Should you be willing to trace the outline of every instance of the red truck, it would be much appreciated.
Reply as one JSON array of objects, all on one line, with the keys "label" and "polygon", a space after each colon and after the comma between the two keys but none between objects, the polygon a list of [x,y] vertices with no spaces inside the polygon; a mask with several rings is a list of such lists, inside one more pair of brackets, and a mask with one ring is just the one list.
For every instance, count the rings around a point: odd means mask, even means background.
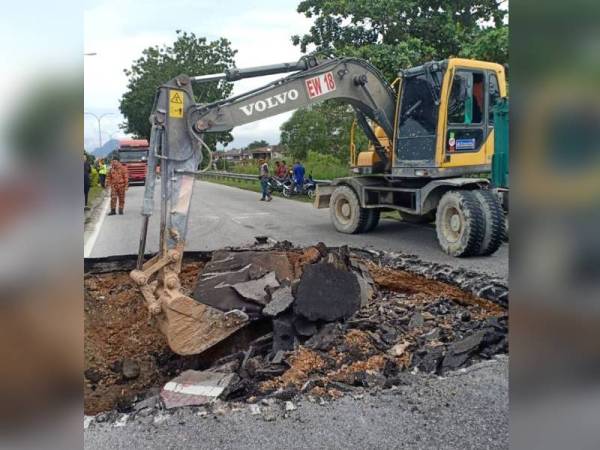
[{"label": "red truck", "polygon": [[140,182],[145,183],[147,168],[147,160],[149,148],[148,140],[144,139],[124,139],[119,140],[118,153],[121,163],[128,167],[129,183]]}]

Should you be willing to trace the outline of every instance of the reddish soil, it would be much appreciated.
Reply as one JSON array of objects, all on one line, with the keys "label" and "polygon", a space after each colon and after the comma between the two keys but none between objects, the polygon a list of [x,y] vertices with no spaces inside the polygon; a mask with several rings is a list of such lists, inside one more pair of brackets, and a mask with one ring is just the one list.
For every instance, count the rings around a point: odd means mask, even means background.
[{"label": "reddish soil", "polygon": [[[151,322],[141,294],[125,271],[106,274],[85,276],[84,312],[84,371],[84,410],[86,414],[93,414],[115,408],[125,408],[137,394],[143,393],[152,387],[159,386],[169,377],[161,367],[161,362],[173,355],[170,351],[163,336]],[[140,366],[140,376],[133,380],[124,380],[119,367],[124,358],[135,361]],[[190,288],[203,263],[189,263],[183,270],[181,279],[186,288]]]}]

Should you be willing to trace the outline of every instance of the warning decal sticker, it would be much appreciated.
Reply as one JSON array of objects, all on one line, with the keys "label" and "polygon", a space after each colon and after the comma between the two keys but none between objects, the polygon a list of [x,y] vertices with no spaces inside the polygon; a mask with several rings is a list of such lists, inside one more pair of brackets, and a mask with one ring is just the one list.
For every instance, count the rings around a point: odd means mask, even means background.
[{"label": "warning decal sticker", "polygon": [[182,91],[170,90],[169,93],[169,117],[178,118],[183,118],[184,102],[184,95]]}]

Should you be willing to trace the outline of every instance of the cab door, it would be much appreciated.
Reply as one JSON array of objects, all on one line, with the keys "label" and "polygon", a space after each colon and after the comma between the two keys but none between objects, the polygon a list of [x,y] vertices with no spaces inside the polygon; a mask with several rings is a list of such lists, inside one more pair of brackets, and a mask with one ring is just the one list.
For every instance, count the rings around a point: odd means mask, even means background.
[{"label": "cab door", "polygon": [[491,133],[492,129],[489,122],[489,118],[491,105],[489,99],[490,72],[483,69],[457,68],[452,71],[452,81],[448,93],[446,109],[446,125],[444,134],[442,167],[473,166],[484,166],[491,163],[491,157],[493,153],[493,137]]}]

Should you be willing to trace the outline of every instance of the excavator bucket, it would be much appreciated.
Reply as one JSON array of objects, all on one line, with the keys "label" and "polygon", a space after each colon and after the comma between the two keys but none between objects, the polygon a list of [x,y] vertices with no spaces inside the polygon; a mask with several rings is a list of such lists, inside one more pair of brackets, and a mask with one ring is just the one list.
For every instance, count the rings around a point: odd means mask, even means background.
[{"label": "excavator bucket", "polygon": [[[171,250],[164,256],[157,255],[145,263],[141,269],[134,270],[129,274],[139,287],[151,316],[155,319],[159,328],[166,338],[169,346],[175,353],[182,355],[192,355],[201,353],[225,339],[249,323],[249,317],[242,311],[234,309],[226,312],[221,311],[208,305],[200,303],[184,294],[181,290],[179,275],[182,246],[177,249]],[[153,276],[157,278],[150,281]]]},{"label": "excavator bucket", "polygon": [[225,313],[209,306],[199,303],[191,298],[184,295],[162,304],[162,312],[157,316],[157,320],[159,328],[166,338],[169,346],[175,353],[182,355],[191,355],[201,353],[225,339],[249,323],[247,315],[237,310]]}]

